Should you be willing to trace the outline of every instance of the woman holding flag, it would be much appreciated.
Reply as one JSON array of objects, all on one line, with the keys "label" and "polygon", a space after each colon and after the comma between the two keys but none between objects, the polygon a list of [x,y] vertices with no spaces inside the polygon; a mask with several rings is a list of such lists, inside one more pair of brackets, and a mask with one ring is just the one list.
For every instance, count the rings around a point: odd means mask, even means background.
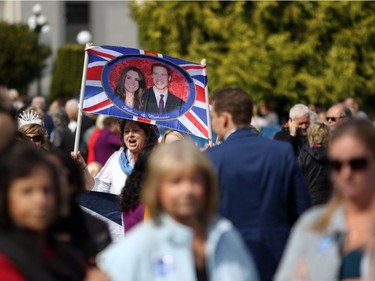
[{"label": "woman holding flag", "polygon": [[94,191],[105,192],[119,195],[125,183],[126,179],[131,172],[138,157],[143,148],[150,145],[154,145],[158,143],[157,128],[153,125],[125,119],[120,121],[121,137],[121,146],[119,150],[112,154],[112,155],[95,178],[91,175],[83,158],[79,152],[78,152],[76,157],[72,151],[71,156],[76,160],[84,173],[86,189]]}]

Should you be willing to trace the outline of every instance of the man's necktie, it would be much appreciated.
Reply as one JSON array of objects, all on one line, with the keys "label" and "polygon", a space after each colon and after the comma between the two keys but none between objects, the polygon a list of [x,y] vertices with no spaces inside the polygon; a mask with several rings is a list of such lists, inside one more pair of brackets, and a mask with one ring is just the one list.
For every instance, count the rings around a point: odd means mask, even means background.
[{"label": "man's necktie", "polygon": [[160,114],[164,112],[164,101],[163,99],[164,95],[160,95],[159,108],[159,112]]}]

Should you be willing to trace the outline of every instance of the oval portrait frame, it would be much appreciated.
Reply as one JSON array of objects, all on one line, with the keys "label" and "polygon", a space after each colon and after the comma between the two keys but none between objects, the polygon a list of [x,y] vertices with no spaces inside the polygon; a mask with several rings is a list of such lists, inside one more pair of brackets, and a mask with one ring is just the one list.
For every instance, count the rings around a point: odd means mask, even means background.
[{"label": "oval portrait frame", "polygon": [[[102,71],[102,85],[105,93],[115,106],[124,112],[133,116],[160,121],[173,120],[183,115],[190,110],[193,105],[196,98],[196,91],[194,82],[190,75],[186,71],[176,64],[168,60],[153,56],[133,54],[134,55],[125,55],[119,56],[107,62]],[[147,95],[149,89],[153,87],[152,79],[151,66],[156,63],[164,65],[170,69],[171,73],[171,80],[169,83],[168,89],[172,95],[178,97],[183,104],[177,108],[164,113],[148,112],[144,109],[139,109],[126,105],[115,92],[115,87],[117,82],[121,75],[122,70],[131,66],[138,68],[144,76],[146,81],[146,90],[142,95]]]}]

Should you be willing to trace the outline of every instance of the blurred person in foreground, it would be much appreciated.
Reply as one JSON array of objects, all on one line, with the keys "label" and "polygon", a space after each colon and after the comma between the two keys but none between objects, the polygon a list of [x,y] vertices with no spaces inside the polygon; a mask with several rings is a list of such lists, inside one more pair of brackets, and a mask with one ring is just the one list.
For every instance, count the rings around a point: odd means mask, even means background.
[{"label": "blurred person in foreground", "polygon": [[349,121],[337,127],[332,133],[328,148],[328,155],[331,172],[331,177],[334,187],[333,196],[327,205],[316,207],[308,211],[298,222],[290,238],[275,279],[277,281],[307,280],[311,281],[322,280],[363,280],[362,259],[367,243],[375,234],[374,222],[375,208],[375,129],[370,122],[358,119]]},{"label": "blurred person in foreground", "polygon": [[0,155],[7,151],[12,144],[12,141],[16,133],[17,129],[17,123],[15,119],[10,110],[6,109],[0,104]]},{"label": "blurred person in foreground", "polygon": [[1,158],[0,163],[0,280],[34,281],[47,280],[51,281],[60,280],[69,280],[73,281],[85,280],[89,281],[98,280],[108,280],[105,274],[97,270],[87,272],[84,261],[76,250],[68,245],[57,240],[52,234],[51,227],[59,215],[61,199],[59,190],[60,184],[57,171],[51,163],[40,151],[31,146],[15,147],[8,152],[7,157]]},{"label": "blurred person in foreground", "polygon": [[217,182],[212,167],[207,159],[192,142],[180,141],[168,144],[162,144],[152,153],[149,164],[149,168],[143,192],[143,202],[150,210],[151,219],[136,227],[126,236],[124,241],[105,250],[97,259],[100,268],[108,273],[113,281],[128,280],[142,280],[146,281],[159,280],[185,280],[189,281],[202,280],[234,280],[238,281],[247,280],[258,280],[256,270],[252,261],[239,234],[227,220],[216,217],[217,195]]},{"label": "blurred person in foreground", "polygon": [[267,139],[260,136],[249,128],[252,116],[253,103],[250,97],[244,90],[236,88],[226,88],[215,91],[212,98],[213,104],[211,115],[213,129],[223,142],[207,150],[207,154],[212,161],[218,174],[220,189],[220,196],[219,213],[231,221],[240,232],[249,250],[253,255],[259,271],[260,280],[271,280],[281,257],[291,228],[297,219],[310,205],[310,200],[307,187],[302,174],[299,168],[291,146],[286,143]]},{"label": "blurred person in foreground", "polygon": [[82,254],[87,264],[91,266],[95,266],[95,256],[107,246],[111,243],[111,237],[108,229],[106,223],[86,212],[78,205],[79,198],[84,188],[82,173],[73,159],[65,153],[57,149],[53,149],[48,152],[47,157],[56,167],[59,172],[60,190],[61,203],[60,206],[60,213],[56,221],[53,226],[53,232],[56,238],[72,246]]},{"label": "blurred person in foreground", "polygon": [[305,177],[309,187],[310,197],[311,195],[312,205],[319,205],[328,201],[332,192],[332,188],[329,176],[329,167],[327,161],[327,148],[330,131],[329,125],[327,123],[315,122],[308,128],[308,133],[309,145],[303,147],[301,152],[298,157],[298,163],[301,168],[302,172]]}]

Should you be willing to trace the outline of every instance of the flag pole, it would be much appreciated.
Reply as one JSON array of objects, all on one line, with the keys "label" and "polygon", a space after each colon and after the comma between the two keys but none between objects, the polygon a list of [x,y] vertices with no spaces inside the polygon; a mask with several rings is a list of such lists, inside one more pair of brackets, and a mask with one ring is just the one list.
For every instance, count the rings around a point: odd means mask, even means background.
[{"label": "flag pole", "polygon": [[[209,146],[211,146],[213,145],[212,140],[212,130],[211,126],[210,109],[209,101],[208,88],[208,83],[206,83],[205,90],[205,99],[207,108],[206,113],[207,117],[208,135],[208,142]],[[207,80],[206,63],[206,59],[202,59],[201,61],[201,65],[205,66],[204,67],[203,71],[204,75],[206,78]]]},{"label": "flag pole", "polygon": [[88,64],[88,54],[87,50],[93,47],[91,43],[87,43],[85,47],[85,53],[83,69],[80,92],[80,98],[78,108],[78,114],[76,132],[75,136],[74,151],[74,155],[77,155],[78,150],[79,146],[80,137],[82,121],[83,103],[85,92],[85,88],[87,72]]}]

